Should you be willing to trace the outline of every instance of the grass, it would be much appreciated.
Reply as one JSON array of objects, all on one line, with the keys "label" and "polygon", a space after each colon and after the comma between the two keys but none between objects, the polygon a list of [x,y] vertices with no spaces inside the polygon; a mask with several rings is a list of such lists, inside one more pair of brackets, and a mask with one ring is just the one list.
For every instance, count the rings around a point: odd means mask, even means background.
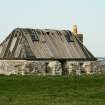
[{"label": "grass", "polygon": [[5,76],[1,75],[0,78],[0,105],[105,105],[105,75],[101,75],[83,76],[33,76]]}]

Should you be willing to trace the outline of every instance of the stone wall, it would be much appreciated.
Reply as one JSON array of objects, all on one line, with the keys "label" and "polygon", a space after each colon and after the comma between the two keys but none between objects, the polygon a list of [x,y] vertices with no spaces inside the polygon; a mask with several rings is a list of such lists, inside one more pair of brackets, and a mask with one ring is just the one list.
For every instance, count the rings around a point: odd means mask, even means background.
[{"label": "stone wall", "polygon": [[102,64],[102,62],[97,60],[98,61],[90,62],[86,62],[84,63],[84,67],[83,67],[86,72],[86,74],[101,74],[105,73],[105,64]]},{"label": "stone wall", "polygon": [[[28,75],[34,74],[41,75],[62,75],[62,67],[60,62],[58,61],[34,61],[18,60],[0,60],[0,74],[10,75],[13,74]],[[66,62],[66,64],[65,69],[67,70],[67,74],[75,74],[79,75],[84,74],[90,74],[101,73],[105,73],[105,65],[100,65],[102,64],[98,61],[90,62],[68,62],[70,61]]]},{"label": "stone wall", "polygon": [[23,74],[21,75],[30,74],[44,74],[45,66],[45,62],[41,62],[35,61],[37,62],[32,61],[18,60],[1,60],[0,63],[0,74],[10,75],[11,74]]},{"label": "stone wall", "polygon": [[13,74],[29,75],[31,74],[44,75],[61,75],[61,64],[57,61],[50,61],[52,62],[44,61],[34,61],[18,60],[0,60],[0,74],[10,75]]}]

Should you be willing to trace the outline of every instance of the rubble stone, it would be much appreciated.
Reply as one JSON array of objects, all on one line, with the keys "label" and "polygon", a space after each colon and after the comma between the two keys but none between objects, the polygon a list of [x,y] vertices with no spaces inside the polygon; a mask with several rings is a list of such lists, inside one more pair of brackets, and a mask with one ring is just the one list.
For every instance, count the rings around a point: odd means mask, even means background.
[{"label": "rubble stone", "polygon": [[[13,74],[24,75],[30,75],[34,74],[39,75],[62,75],[62,67],[60,62],[58,61],[35,61],[19,60],[0,60],[0,74],[9,75]],[[103,65],[99,62],[101,61],[96,61],[80,62],[73,62],[67,61],[66,64],[66,69],[68,74],[75,74],[77,75],[86,74],[88,75],[97,73],[98,74],[105,73],[105,65]]]}]

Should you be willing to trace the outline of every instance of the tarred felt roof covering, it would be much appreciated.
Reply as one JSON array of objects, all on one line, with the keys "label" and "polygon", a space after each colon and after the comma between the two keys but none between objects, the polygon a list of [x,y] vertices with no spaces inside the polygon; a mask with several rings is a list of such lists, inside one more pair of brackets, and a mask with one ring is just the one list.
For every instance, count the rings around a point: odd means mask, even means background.
[{"label": "tarred felt roof covering", "polygon": [[60,30],[42,29],[30,29],[18,28],[14,30],[10,34],[0,45],[0,59],[24,59],[35,60],[39,59],[44,60],[48,59],[51,60],[55,59],[62,60],[96,60],[96,59],[87,49],[82,43],[71,31],[67,30]]}]

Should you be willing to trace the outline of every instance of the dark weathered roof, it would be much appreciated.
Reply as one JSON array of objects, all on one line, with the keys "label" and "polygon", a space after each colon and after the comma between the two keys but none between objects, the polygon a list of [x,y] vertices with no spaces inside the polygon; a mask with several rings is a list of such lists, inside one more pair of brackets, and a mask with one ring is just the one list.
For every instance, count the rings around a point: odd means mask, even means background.
[{"label": "dark weathered roof", "polygon": [[71,31],[67,30],[60,30],[42,29],[30,29],[18,28],[14,30],[13,31],[0,45],[0,59],[26,59],[33,60],[37,59],[42,60],[47,59],[51,60],[56,59],[61,60],[65,59],[70,60],[94,60],[96,59],[86,48],[81,42]]}]

